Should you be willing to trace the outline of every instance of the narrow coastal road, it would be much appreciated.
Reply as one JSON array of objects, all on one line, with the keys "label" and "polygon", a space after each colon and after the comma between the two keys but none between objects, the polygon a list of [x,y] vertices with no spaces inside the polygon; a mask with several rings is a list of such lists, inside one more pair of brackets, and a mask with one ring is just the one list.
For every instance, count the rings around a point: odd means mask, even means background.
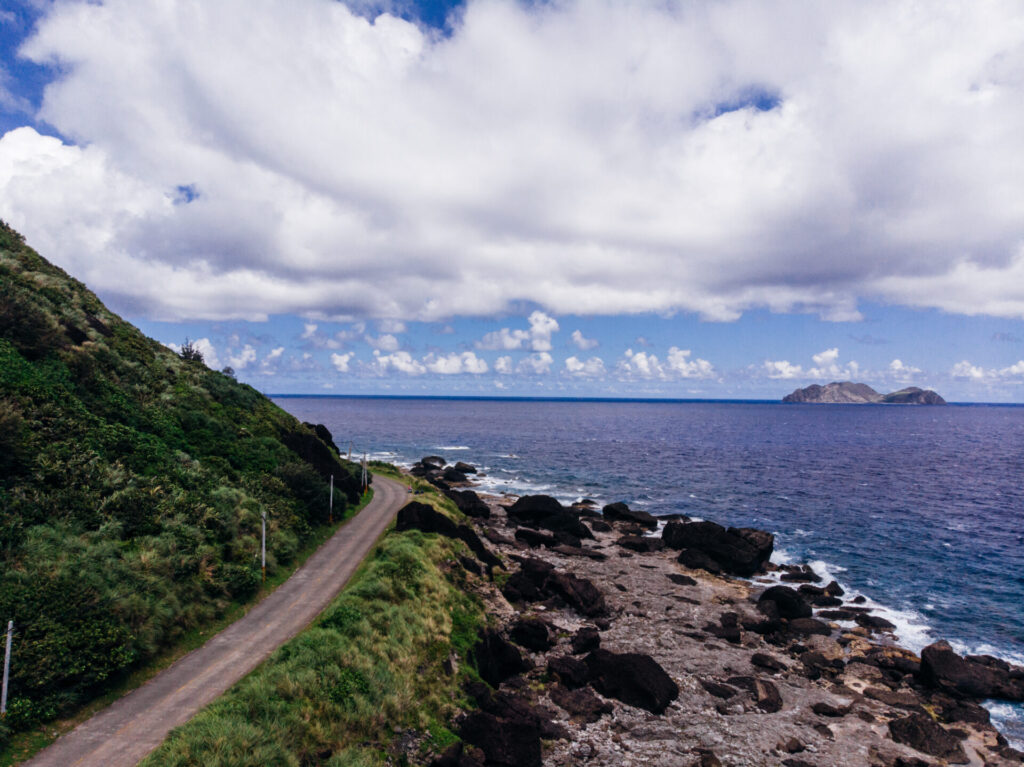
[{"label": "narrow coastal road", "polygon": [[162,742],[171,729],[182,724],[262,662],[276,648],[303,629],[336,596],[402,505],[407,501],[407,490],[402,484],[376,476],[373,483],[374,499],[325,543],[290,578],[243,617],[137,689],[67,733],[23,765],[34,767],[133,767]]}]

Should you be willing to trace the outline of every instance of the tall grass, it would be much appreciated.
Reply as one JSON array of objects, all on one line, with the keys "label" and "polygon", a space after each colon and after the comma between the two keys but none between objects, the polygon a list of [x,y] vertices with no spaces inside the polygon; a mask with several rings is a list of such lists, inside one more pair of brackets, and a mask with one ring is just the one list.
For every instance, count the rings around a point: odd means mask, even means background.
[{"label": "tall grass", "polygon": [[[456,738],[444,725],[461,700],[460,683],[472,670],[462,664],[485,619],[482,603],[470,593],[465,572],[455,555],[467,553],[464,544],[417,531],[391,532],[384,536],[345,589],[312,626],[274,653],[268,661],[185,725],[173,731],[163,745],[141,764],[145,767],[276,765],[291,767],[316,764],[335,766],[401,764],[405,753],[391,751],[397,734],[414,732],[422,751],[438,751]],[[432,502],[441,509],[445,503],[436,497]],[[451,659],[461,669],[453,673]]]},{"label": "tall grass", "polygon": [[327,524],[328,476],[335,474],[335,512],[340,518],[360,498],[356,471],[303,425],[250,387],[175,354],[108,311],[90,291],[28,248],[17,233],[0,221],[0,621],[14,620],[17,628],[8,715],[0,727],[0,751],[10,733],[74,711],[193,630],[209,624],[233,605],[252,599],[259,585],[260,512],[269,516],[268,569],[272,575]]}]

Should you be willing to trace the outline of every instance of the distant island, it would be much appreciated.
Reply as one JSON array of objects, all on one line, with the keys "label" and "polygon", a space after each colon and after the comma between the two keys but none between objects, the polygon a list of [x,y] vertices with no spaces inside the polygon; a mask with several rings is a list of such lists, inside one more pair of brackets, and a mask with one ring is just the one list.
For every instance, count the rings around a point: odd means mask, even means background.
[{"label": "distant island", "polygon": [[933,390],[926,390],[916,387],[909,387],[883,395],[864,383],[844,382],[833,382],[823,386],[815,384],[795,391],[782,399],[783,403],[838,404],[892,404],[915,405],[943,405],[947,402]]}]

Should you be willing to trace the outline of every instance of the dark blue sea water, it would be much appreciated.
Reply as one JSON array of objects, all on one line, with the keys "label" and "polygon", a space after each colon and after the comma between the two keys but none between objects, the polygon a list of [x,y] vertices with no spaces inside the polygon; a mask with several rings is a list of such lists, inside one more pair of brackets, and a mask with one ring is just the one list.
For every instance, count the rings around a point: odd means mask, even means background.
[{"label": "dark blue sea water", "polygon": [[[679,512],[727,524],[764,528],[777,534],[778,560],[811,562],[821,572],[888,609],[903,644],[918,649],[937,638],[947,638],[962,652],[987,652],[1024,664],[1024,406],[895,407],[891,406],[826,406],[728,402],[645,402],[338,398],[278,398],[276,402],[302,420],[325,423],[344,450],[351,439],[358,453],[406,465],[429,453],[472,463],[485,470],[484,489],[519,494],[543,492],[568,501],[584,496],[604,503],[621,500],[655,514]],[[1024,707],[997,706],[993,708],[1009,737],[1024,743]]]}]

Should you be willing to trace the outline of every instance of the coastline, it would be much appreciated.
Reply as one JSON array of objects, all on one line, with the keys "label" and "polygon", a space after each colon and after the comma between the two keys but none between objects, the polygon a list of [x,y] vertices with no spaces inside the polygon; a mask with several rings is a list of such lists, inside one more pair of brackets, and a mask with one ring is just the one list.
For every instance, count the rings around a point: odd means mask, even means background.
[{"label": "coastline", "polygon": [[[490,520],[474,520],[482,537],[508,559],[541,561],[594,582],[617,617],[602,632],[602,643],[617,652],[641,652],[665,658],[664,667],[680,684],[723,683],[712,678],[724,671],[733,672],[732,680],[754,678],[760,673],[780,690],[783,704],[767,731],[756,702],[730,700],[725,707],[706,700],[676,708],[658,738],[623,711],[616,710],[613,728],[597,724],[572,730],[568,743],[545,752],[544,763],[677,764],[643,744],[664,741],[671,729],[692,738],[688,757],[717,745],[726,764],[786,764],[933,764],[926,761],[898,761],[884,725],[910,710],[935,711],[927,690],[916,689],[913,673],[891,678],[894,669],[862,662],[868,656],[891,658],[920,669],[920,657],[895,635],[885,607],[852,593],[846,597],[860,604],[852,608],[874,617],[859,625],[850,618],[830,622],[826,637],[820,631],[790,642],[798,651],[775,651],[746,626],[757,624],[756,596],[787,578],[791,587],[828,582],[805,565],[768,564],[768,571],[748,578],[715,575],[677,565],[674,551],[633,551],[615,542],[625,533],[639,533],[614,522],[606,533],[594,526],[594,539],[582,545],[588,553],[557,551],[530,534],[515,535],[523,521],[509,520],[506,507],[516,496],[481,494],[490,510]],[[1021,757],[988,721],[989,714],[972,700],[969,713],[951,714],[973,720],[953,728],[969,757],[965,764],[1017,764]],[[493,618],[508,631],[525,617],[551,620],[551,634],[572,635],[587,623],[579,615],[545,606],[511,605],[500,593],[486,598]],[[808,668],[799,656],[807,652],[851,669],[835,675]],[[768,673],[749,664],[752,648],[778,665]],[[624,720],[640,727],[642,737],[635,743],[623,733]],[[678,589],[670,573],[694,581],[689,589]],[[594,512],[575,506],[581,520],[591,523]],[[545,655],[531,655],[534,668],[545,668]],[[808,719],[815,706],[830,713],[816,716],[827,723]],[[663,524],[643,536],[659,542]],[[736,751],[735,743],[757,743],[756,748]],[[473,482],[454,482],[451,490],[473,487]],[[549,710],[560,710],[549,697],[540,701]],[[528,685],[535,685],[546,674],[534,673]],[[579,725],[578,717],[569,716],[564,725]],[[689,692],[706,699],[706,687]],[[791,754],[819,755],[811,762]],[[780,739],[769,745],[765,733]],[[779,750],[786,744],[800,751]],[[738,634],[726,626],[742,626]],[[871,742],[870,755],[862,746]]]}]

